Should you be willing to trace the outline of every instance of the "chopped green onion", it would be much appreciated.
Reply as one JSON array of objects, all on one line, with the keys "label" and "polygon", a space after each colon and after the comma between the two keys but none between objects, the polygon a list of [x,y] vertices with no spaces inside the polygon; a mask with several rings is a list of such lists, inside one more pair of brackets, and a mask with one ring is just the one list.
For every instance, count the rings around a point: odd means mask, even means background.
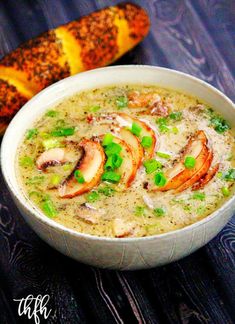
[{"label": "chopped green onion", "polygon": [[223,178],[227,181],[234,181],[235,179],[235,169],[231,168],[233,169],[230,169],[224,173],[223,174]]},{"label": "chopped green onion", "polygon": [[51,132],[51,135],[56,137],[69,136],[73,135],[75,132],[75,127],[69,127],[67,128],[60,128]]},{"label": "chopped green onion", "polygon": [[143,206],[136,206],[135,211],[135,215],[138,216],[144,216],[146,211],[145,207]]},{"label": "chopped green onion", "polygon": [[50,139],[46,139],[42,141],[43,147],[47,150],[58,147],[62,146],[61,145],[60,141],[56,140],[58,139],[51,138]]},{"label": "chopped green onion", "polygon": [[48,113],[44,114],[48,117],[56,117],[58,114],[58,112],[54,110],[50,110],[46,112]]},{"label": "chopped green onion", "polygon": [[221,134],[228,130],[229,128],[230,130],[230,125],[228,124],[226,120],[225,121],[222,117],[218,116],[213,116],[212,118],[211,116],[210,122],[214,127],[215,131]]},{"label": "chopped green onion", "polygon": [[168,122],[167,118],[163,117],[162,118],[158,118],[156,121],[157,124],[160,125],[165,126],[169,123]]},{"label": "chopped green onion", "polygon": [[168,159],[172,156],[170,154],[158,151],[156,154],[158,155],[156,156],[158,156],[165,159]]},{"label": "chopped green onion", "polygon": [[142,130],[142,129],[138,124],[134,122],[135,123],[132,123],[131,131],[134,135],[139,136],[140,136],[140,134]]},{"label": "chopped green onion", "polygon": [[121,145],[120,145],[116,143],[112,142],[113,143],[108,144],[105,149],[105,152],[107,156],[109,156],[114,154],[118,154],[120,153],[122,149]]},{"label": "chopped green onion", "polygon": [[168,133],[170,130],[170,128],[165,125],[159,125],[159,129],[160,133]]},{"label": "chopped green onion", "polygon": [[141,143],[141,144],[144,148],[148,148],[151,147],[151,146],[153,142],[153,140],[151,136],[143,136]]},{"label": "chopped green onion", "polygon": [[34,163],[32,158],[28,156],[24,156],[26,157],[22,157],[19,162],[20,166],[25,167],[29,167],[33,166]]},{"label": "chopped green onion", "polygon": [[102,143],[103,146],[106,146],[112,143],[114,137],[111,133],[107,133],[104,137]]},{"label": "chopped green onion", "polygon": [[86,195],[86,199],[90,202],[94,202],[98,200],[99,200],[100,197],[98,192],[96,191],[92,191]]},{"label": "chopped green onion", "polygon": [[222,190],[222,194],[226,197],[228,197],[230,194],[229,188],[227,187],[222,187],[221,192]]},{"label": "chopped green onion", "polygon": [[99,105],[95,105],[91,107],[88,109],[92,112],[96,112],[101,109],[101,106]]},{"label": "chopped green onion", "polygon": [[50,138],[52,136],[48,133],[44,132],[40,132],[39,135],[41,138],[46,139]]},{"label": "chopped green onion", "polygon": [[159,217],[165,215],[165,210],[162,208],[156,208],[153,210],[155,215]]},{"label": "chopped green onion", "polygon": [[74,175],[74,176],[78,183],[83,184],[85,181],[84,177],[81,171],[79,170],[75,170]]},{"label": "chopped green onion", "polygon": [[123,159],[119,156],[121,155],[116,154],[112,154],[114,155],[109,156],[105,165],[105,170],[110,170],[114,171],[113,170],[120,167],[123,161]]},{"label": "chopped green onion", "polygon": [[177,127],[172,127],[172,133],[174,134],[178,134],[179,130]]},{"label": "chopped green onion", "polygon": [[191,169],[195,167],[196,163],[196,159],[194,157],[188,156],[185,158],[184,164],[187,169]]},{"label": "chopped green onion", "polygon": [[114,189],[108,186],[104,186],[106,187],[100,187],[98,190],[98,192],[108,197],[112,196],[115,191]]},{"label": "chopped green onion", "polygon": [[162,164],[160,162],[153,159],[149,159],[151,160],[147,160],[143,162],[143,164],[145,168],[147,174],[150,174],[157,170],[162,168]]},{"label": "chopped green onion", "polygon": [[118,168],[122,165],[123,159],[120,155],[115,154],[113,155],[114,163],[114,167],[117,168]]},{"label": "chopped green onion", "polygon": [[121,177],[122,176],[112,171],[106,171],[108,172],[104,172],[102,176],[102,180],[104,181],[113,182],[111,183],[116,183],[120,181]]},{"label": "chopped green onion", "polygon": [[60,184],[61,180],[61,176],[58,174],[54,174],[51,176],[50,183],[51,185],[56,186]]},{"label": "chopped green onion", "polygon": [[46,215],[47,216],[51,218],[55,217],[57,215],[57,211],[53,203],[50,199],[48,199],[44,201],[41,206],[42,209]]},{"label": "chopped green onion", "polygon": [[198,192],[194,192],[193,197],[192,195],[192,199],[198,200],[202,201],[205,200],[205,193]]},{"label": "chopped green onion", "polygon": [[200,215],[204,213],[206,209],[205,206],[200,206],[196,209],[196,213]]},{"label": "chopped green onion", "polygon": [[167,180],[163,173],[162,172],[158,172],[155,176],[154,181],[157,186],[162,187],[166,184]]},{"label": "chopped green onion", "polygon": [[172,112],[173,113],[170,113],[169,117],[171,117],[169,118],[173,120],[180,121],[182,118],[182,112]]},{"label": "chopped green onion", "polygon": [[30,129],[27,131],[26,138],[28,140],[33,138],[38,134],[38,130],[34,128],[35,129]]},{"label": "chopped green onion", "polygon": [[128,105],[128,98],[124,96],[121,96],[116,99],[116,104],[118,108],[119,109],[126,108]]},{"label": "chopped green onion", "polygon": [[26,185],[28,185],[39,184],[43,182],[45,178],[44,176],[34,176],[30,178],[26,181]]},{"label": "chopped green onion", "polygon": [[223,177],[223,173],[222,172],[218,172],[217,175],[218,178],[222,178]]}]

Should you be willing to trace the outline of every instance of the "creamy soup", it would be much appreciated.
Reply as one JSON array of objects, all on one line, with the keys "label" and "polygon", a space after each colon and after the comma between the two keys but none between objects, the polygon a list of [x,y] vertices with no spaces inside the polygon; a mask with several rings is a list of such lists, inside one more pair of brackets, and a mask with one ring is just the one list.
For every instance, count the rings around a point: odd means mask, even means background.
[{"label": "creamy soup", "polygon": [[216,209],[233,194],[233,185],[235,177],[234,160],[234,132],[227,121],[198,99],[177,91],[151,86],[128,85],[108,87],[86,91],[75,95],[45,112],[26,133],[18,151],[16,165],[20,183],[25,194],[44,214],[57,222],[77,231],[98,236],[117,237],[139,237],[169,232],[189,225],[205,217]]}]

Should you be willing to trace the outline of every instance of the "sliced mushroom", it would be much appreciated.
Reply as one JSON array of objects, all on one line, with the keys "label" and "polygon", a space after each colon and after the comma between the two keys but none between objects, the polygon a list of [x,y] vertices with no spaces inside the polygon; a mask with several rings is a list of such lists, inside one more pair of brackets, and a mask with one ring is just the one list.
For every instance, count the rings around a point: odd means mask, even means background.
[{"label": "sliced mushroom", "polygon": [[213,159],[213,154],[210,150],[206,160],[202,166],[201,167],[190,179],[185,182],[179,187],[176,190],[176,192],[181,192],[185,190],[190,187],[200,179],[207,173]]},{"label": "sliced mushroom", "polygon": [[140,166],[143,158],[144,152],[143,148],[141,145],[140,141],[136,136],[131,133],[131,131],[123,127],[122,127],[120,131],[120,135],[123,140],[130,146],[133,152],[133,156],[135,160],[138,169]]},{"label": "sliced mushroom", "polygon": [[127,237],[132,235],[135,229],[136,225],[134,222],[129,222],[125,221],[121,218],[115,218],[113,221],[113,230],[114,236],[118,238],[122,238]]},{"label": "sliced mushroom", "polygon": [[53,166],[65,163],[69,161],[69,157],[67,153],[66,149],[62,148],[52,148],[42,153],[38,158],[36,162],[37,168],[40,170],[44,170],[48,167],[51,166]]},{"label": "sliced mushroom", "polygon": [[208,182],[214,177],[217,172],[219,168],[220,163],[217,163],[213,168],[209,169],[207,173],[206,173],[204,177],[201,178],[198,182],[193,185],[192,190],[196,190],[203,189]]},{"label": "sliced mushroom", "polygon": [[123,121],[125,125],[131,127],[133,123],[135,123],[140,126],[142,130],[141,133],[141,137],[146,136],[148,136],[152,138],[152,143],[150,147],[144,149],[145,155],[145,159],[149,159],[153,157],[157,140],[156,135],[153,129],[146,123],[125,113],[121,113],[117,114],[117,121],[123,125]]},{"label": "sliced mushroom", "polygon": [[[100,180],[101,176],[103,172],[105,160],[105,155],[102,147],[98,141],[94,141],[87,139],[85,139],[80,142],[80,146],[84,151],[84,155],[77,165],[74,171],[70,175],[62,184],[59,189],[59,195],[64,198],[71,198],[78,195],[82,194],[88,191],[98,184]],[[74,176],[74,172],[76,169],[80,170],[85,180],[85,183],[79,183]]]},{"label": "sliced mushroom", "polygon": [[135,178],[137,170],[137,165],[136,161],[134,157],[134,150],[123,140],[117,137],[113,137],[113,142],[119,144],[122,148],[120,155],[123,159],[123,161],[121,165],[118,169],[118,173],[122,174],[121,175],[121,178],[120,183],[125,185],[123,186],[128,187],[129,187]]},{"label": "sliced mushroom", "polygon": [[[199,131],[191,138],[183,151],[183,155],[180,161],[176,165],[165,172],[165,175],[167,179],[167,183],[162,187],[158,187],[152,190],[155,191],[165,191],[178,188],[182,186],[181,188],[186,188],[179,191],[185,190],[189,186],[193,184],[194,179],[198,180],[197,178],[200,174],[204,175],[203,171],[207,168],[202,169],[205,163],[211,163],[210,155],[210,151],[207,146],[207,137],[203,131]],[[184,164],[184,161],[187,155],[195,158],[196,162],[195,167],[191,169],[187,169]]]}]

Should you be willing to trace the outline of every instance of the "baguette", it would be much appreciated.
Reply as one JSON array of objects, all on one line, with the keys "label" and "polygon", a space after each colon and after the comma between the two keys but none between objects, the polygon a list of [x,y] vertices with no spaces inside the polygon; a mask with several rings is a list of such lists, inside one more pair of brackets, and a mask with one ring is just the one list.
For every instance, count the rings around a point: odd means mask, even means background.
[{"label": "baguette", "polygon": [[137,5],[126,3],[115,6],[106,8],[96,12],[77,20],[48,31],[33,39],[28,41],[0,60],[0,133],[3,133],[8,124],[17,111],[32,97],[44,88],[59,80],[83,71],[107,65],[113,62],[140,42],[145,37],[148,32],[150,23],[147,13]]}]

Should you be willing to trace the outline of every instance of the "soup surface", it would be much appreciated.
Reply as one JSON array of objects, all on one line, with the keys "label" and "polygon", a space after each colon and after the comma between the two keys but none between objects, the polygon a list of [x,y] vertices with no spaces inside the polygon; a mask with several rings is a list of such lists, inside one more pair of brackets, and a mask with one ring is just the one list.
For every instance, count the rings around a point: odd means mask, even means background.
[{"label": "soup surface", "polygon": [[191,224],[205,217],[216,209],[233,194],[233,185],[235,177],[234,160],[234,132],[226,121],[209,107],[195,98],[173,90],[150,86],[129,85],[100,88],[77,94],[47,111],[26,133],[18,151],[16,165],[20,183],[26,196],[47,216],[62,224],[79,232],[100,236],[119,237],[147,236],[171,231]]}]

